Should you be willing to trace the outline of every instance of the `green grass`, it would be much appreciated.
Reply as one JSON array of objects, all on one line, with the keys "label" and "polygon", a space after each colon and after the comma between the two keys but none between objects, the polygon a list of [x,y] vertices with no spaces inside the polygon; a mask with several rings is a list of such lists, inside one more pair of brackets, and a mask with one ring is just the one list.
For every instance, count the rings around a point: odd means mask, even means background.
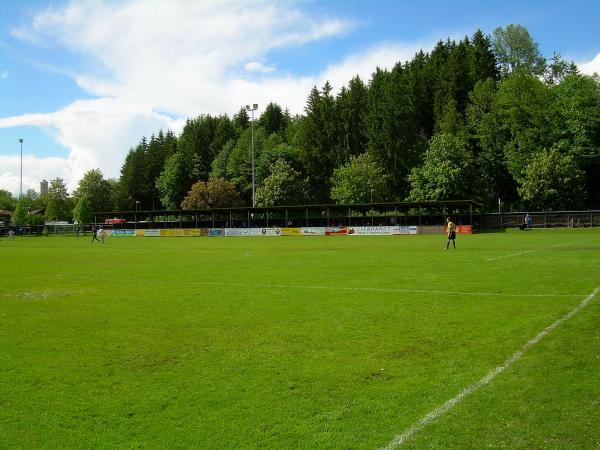
[{"label": "green grass", "polygon": [[[499,365],[541,331],[581,303],[600,283],[600,230],[534,230],[457,237],[458,250],[444,251],[445,236],[224,238],[108,238],[106,244],[90,245],[89,238],[64,237],[1,239],[0,244],[0,448],[379,448]],[[403,448],[598,448],[600,441],[600,298],[595,298],[585,309],[558,327],[492,381],[407,440]]]}]

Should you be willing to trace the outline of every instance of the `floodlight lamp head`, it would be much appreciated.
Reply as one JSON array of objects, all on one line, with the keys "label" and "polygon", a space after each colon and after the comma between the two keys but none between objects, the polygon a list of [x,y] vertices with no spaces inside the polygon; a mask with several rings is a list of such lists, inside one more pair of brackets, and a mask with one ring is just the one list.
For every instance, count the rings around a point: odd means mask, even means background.
[{"label": "floodlight lamp head", "polygon": [[259,109],[258,108],[258,104],[253,104],[253,110]]},{"label": "floodlight lamp head", "polygon": [[22,144],[23,143],[23,139],[21,137],[19,140],[18,138],[18,142]]},{"label": "floodlight lamp head", "polygon": [[250,111],[251,107],[250,109],[250,105],[246,105],[246,110]]}]

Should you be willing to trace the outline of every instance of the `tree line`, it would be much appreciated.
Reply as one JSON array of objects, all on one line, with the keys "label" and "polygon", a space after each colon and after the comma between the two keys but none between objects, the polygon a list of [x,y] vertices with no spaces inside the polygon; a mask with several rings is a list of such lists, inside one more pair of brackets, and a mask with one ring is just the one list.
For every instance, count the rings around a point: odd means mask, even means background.
[{"label": "tree line", "polygon": [[600,167],[600,78],[579,73],[576,66],[556,53],[547,61],[525,27],[511,24],[486,36],[481,30],[459,41],[442,40],[428,53],[420,51],[409,61],[397,63],[391,70],[376,68],[367,84],[356,75],[336,95],[330,83],[311,89],[302,115],[293,115],[276,103],[268,103],[253,125],[244,106],[233,117],[204,115],[188,119],[180,135],[161,130],[128,151],[118,180],[106,180],[98,169],[87,172],[70,198],[61,179],[51,180],[45,214],[51,219],[78,217],[89,211],[172,209],[188,209],[252,205],[252,135],[254,139],[256,206],[306,204],[471,199],[481,202],[484,210],[494,210],[500,200],[506,209],[575,209],[600,207],[600,177],[594,177]]}]

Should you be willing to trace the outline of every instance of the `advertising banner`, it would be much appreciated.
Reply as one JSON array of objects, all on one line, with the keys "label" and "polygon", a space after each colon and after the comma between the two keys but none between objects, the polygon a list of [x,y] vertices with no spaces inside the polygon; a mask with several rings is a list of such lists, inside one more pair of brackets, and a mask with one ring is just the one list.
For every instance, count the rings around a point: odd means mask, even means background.
[{"label": "advertising banner", "polygon": [[[457,225],[456,228],[456,233],[459,234],[472,234],[472,225]],[[447,233],[447,226],[444,226],[444,232]]]},{"label": "advertising banner", "polygon": [[417,226],[395,226],[393,227],[392,228],[392,235],[414,235],[418,233],[418,230]]},{"label": "advertising banner", "polygon": [[394,227],[388,226],[352,226],[354,227],[348,227],[347,234],[353,236],[368,235],[391,235]]},{"label": "advertising banner", "polygon": [[318,235],[323,236],[325,235],[326,228],[324,227],[301,227],[300,232],[302,236]]},{"label": "advertising banner", "polygon": [[225,236],[238,236],[236,237],[245,236],[263,236],[263,228],[227,228],[223,230]]},{"label": "advertising banner", "polygon": [[458,234],[472,234],[472,225],[458,225],[456,228],[457,235]]},{"label": "advertising banner", "polygon": [[284,236],[300,236],[301,234],[301,229],[299,228],[281,228],[281,235]]},{"label": "advertising banner", "polygon": [[276,228],[262,228],[261,231],[261,235],[264,236],[279,236],[281,233],[280,229],[275,227]]},{"label": "advertising banner", "polygon": [[135,235],[135,230],[111,230],[113,231],[112,234],[117,237],[134,237]]},{"label": "advertising banner", "polygon": [[221,228],[209,228],[208,231],[208,236],[225,236],[225,229]]},{"label": "advertising banner", "polygon": [[348,228],[346,227],[327,227],[325,230],[325,235],[329,236],[338,235],[347,235],[348,233]]},{"label": "advertising banner", "polygon": [[[417,226],[397,226],[390,226],[314,227],[290,227],[280,228],[276,227],[262,228],[202,228],[146,229],[124,230],[109,230],[111,235],[117,236],[164,237],[236,236],[322,236],[326,235],[331,236],[348,235],[352,236],[371,235],[408,235],[417,234]],[[468,234],[472,232],[470,225],[466,226],[457,226],[457,233]],[[442,226],[438,230],[443,231]]]},{"label": "advertising banner", "polygon": [[417,226],[403,226],[397,225],[395,226],[367,226],[349,227],[347,234],[356,236],[365,235],[408,235],[417,234]]},{"label": "advertising banner", "polygon": [[246,228],[227,228],[223,231],[225,231],[225,236],[250,236],[250,229]]},{"label": "advertising banner", "polygon": [[198,237],[202,235],[202,233],[201,229],[183,229],[183,235],[186,237]]},{"label": "advertising banner", "polygon": [[183,230],[181,229],[161,229],[160,232],[160,236],[163,237],[178,237],[183,236]]}]

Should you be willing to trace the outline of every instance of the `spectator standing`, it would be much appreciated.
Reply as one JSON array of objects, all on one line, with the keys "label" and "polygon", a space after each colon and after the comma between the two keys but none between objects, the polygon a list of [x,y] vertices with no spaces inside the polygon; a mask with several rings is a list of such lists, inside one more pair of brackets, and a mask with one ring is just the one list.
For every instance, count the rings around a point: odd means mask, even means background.
[{"label": "spectator standing", "polygon": [[524,220],[526,227],[527,230],[532,230],[532,216],[528,213],[527,213]]}]

